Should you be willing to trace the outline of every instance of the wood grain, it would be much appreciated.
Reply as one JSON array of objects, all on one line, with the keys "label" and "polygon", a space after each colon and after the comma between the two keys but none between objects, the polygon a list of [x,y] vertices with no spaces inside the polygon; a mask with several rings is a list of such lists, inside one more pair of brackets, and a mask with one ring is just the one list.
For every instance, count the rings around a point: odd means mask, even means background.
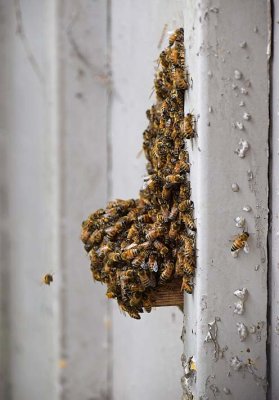
[{"label": "wood grain", "polygon": [[182,281],[181,279],[175,279],[175,280],[160,287],[160,286],[156,289],[155,294],[156,297],[154,302],[154,306],[160,307],[167,306],[183,306],[184,302],[184,291],[181,291],[181,287]]}]

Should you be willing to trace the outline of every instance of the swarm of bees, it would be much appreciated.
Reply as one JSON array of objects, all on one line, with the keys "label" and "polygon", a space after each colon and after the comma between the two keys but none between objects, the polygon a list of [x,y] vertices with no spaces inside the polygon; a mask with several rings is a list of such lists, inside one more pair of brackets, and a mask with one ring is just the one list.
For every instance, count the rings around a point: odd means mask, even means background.
[{"label": "swarm of bees", "polygon": [[182,289],[191,295],[193,288],[192,280],[195,270],[195,245],[196,227],[193,215],[193,205],[188,177],[190,170],[189,156],[185,148],[185,139],[192,139],[195,134],[195,118],[189,113],[184,116],[184,94],[188,87],[188,77],[185,68],[184,31],[181,27],[169,37],[169,46],[160,53],[154,84],[156,95],[156,103],[146,113],[149,124],[143,135],[143,148],[147,161],[147,175],[137,200],[117,200],[109,202],[106,208],[97,210],[82,223],[81,239],[90,258],[93,279],[107,284],[107,297],[117,299],[120,309],[136,319],[140,319],[140,313],[151,311],[154,299],[154,291],[158,285],[163,285],[175,278],[180,278],[182,282]]}]

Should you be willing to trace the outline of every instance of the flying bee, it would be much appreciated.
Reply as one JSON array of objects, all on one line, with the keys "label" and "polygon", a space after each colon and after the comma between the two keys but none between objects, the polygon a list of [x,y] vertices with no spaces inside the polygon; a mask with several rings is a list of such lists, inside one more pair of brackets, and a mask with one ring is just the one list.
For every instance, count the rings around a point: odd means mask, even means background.
[{"label": "flying bee", "polygon": [[48,273],[44,275],[42,279],[42,283],[46,285],[50,285],[51,283],[52,281],[53,283],[53,274]]},{"label": "flying bee", "polygon": [[121,254],[122,261],[123,260],[131,260],[135,258],[139,253],[139,249],[136,247],[137,248],[133,248],[123,251]]},{"label": "flying bee", "polygon": [[177,237],[180,230],[180,223],[176,221],[172,222],[171,222],[169,231],[169,235],[170,239],[175,240]]},{"label": "flying bee", "polygon": [[193,288],[193,284],[192,286],[191,279],[187,276],[183,276],[182,281],[181,291],[185,290],[188,294],[192,294]]},{"label": "flying bee", "polygon": [[193,208],[193,201],[192,201],[188,199],[186,199],[179,203],[178,208],[180,212],[184,212],[188,211],[188,212],[192,210]]},{"label": "flying bee", "polygon": [[170,280],[174,271],[174,265],[171,261],[167,261],[160,275],[159,281],[159,285],[162,284],[163,284]]},{"label": "flying bee", "polygon": [[194,221],[191,215],[189,214],[180,214],[182,220],[186,226],[188,228],[193,231],[196,231],[196,226]]},{"label": "flying bee", "polygon": [[245,247],[246,244],[249,237],[249,233],[245,231],[242,232],[242,233],[237,236],[234,240],[231,248],[231,252],[234,252],[239,250]]},{"label": "flying bee", "polygon": [[194,116],[191,113],[187,113],[185,117],[184,118],[184,130],[183,128],[184,134],[186,139],[190,139],[194,137],[195,135],[195,120]]},{"label": "flying bee", "polygon": [[150,254],[148,260],[148,266],[150,270],[150,271],[155,272],[159,271],[158,270],[158,264],[155,254]]}]

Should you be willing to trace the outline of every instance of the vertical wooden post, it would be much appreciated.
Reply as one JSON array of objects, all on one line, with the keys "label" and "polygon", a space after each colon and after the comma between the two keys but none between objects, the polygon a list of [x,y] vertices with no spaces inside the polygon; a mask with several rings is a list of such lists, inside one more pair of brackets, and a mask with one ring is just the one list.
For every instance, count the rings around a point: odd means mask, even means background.
[{"label": "vertical wooden post", "polygon": [[[192,84],[186,104],[186,110],[193,110],[197,120],[197,137],[190,149],[192,166],[191,177],[198,229],[197,244],[198,263],[194,296],[185,295],[185,352],[183,359],[185,374],[182,381],[185,399],[192,398],[213,399],[218,395],[223,399],[227,394],[230,399],[265,399],[267,386],[266,370],[267,308],[267,240],[268,218],[268,171],[269,83],[270,19],[268,1],[232,1],[227,0],[220,2],[185,1],[185,25],[186,59]],[[249,231],[249,255],[241,250],[237,258],[232,257],[230,249],[233,236],[241,233],[244,229]]]}]

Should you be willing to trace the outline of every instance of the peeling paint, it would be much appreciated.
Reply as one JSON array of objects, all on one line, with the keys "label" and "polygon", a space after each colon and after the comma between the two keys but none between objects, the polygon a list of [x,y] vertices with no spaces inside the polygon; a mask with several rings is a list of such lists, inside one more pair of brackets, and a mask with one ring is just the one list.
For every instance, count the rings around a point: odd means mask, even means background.
[{"label": "peeling paint", "polygon": [[243,123],[239,122],[236,122],[236,128],[239,130],[244,130],[244,126]]},{"label": "peeling paint", "polygon": [[248,212],[250,212],[252,210],[251,206],[247,205],[243,206],[242,210]]},{"label": "peeling paint", "polygon": [[240,90],[241,93],[245,95],[248,95],[248,90],[246,88],[242,87]]},{"label": "peeling paint", "polygon": [[235,70],[234,73],[234,77],[236,80],[240,80],[242,78],[242,74],[239,70]]},{"label": "peeling paint", "polygon": [[243,315],[244,311],[245,311],[244,304],[247,298],[248,294],[248,290],[245,288],[241,289],[239,289],[234,292],[234,295],[239,298],[239,302],[238,300],[234,305],[235,306],[234,313],[239,315]]},{"label": "peeling paint", "polygon": [[237,183],[233,183],[231,186],[233,192],[238,192],[239,190],[239,185]]},{"label": "peeling paint", "polygon": [[249,120],[251,119],[251,114],[250,114],[246,112],[243,114],[243,119],[248,121]]},{"label": "peeling paint", "polygon": [[243,101],[242,100],[239,104],[240,108],[241,107],[245,106],[245,102]]},{"label": "peeling paint", "polygon": [[244,158],[249,148],[249,144],[246,140],[242,139],[240,139],[239,146],[235,151],[235,152],[240,158]]},{"label": "peeling paint", "polygon": [[220,355],[220,347],[217,339],[218,333],[218,328],[217,321],[220,321],[220,318],[216,317],[215,317],[214,321],[208,323],[208,332],[204,341],[206,343],[210,343],[211,341],[214,345],[214,358],[216,362],[219,359]]},{"label": "peeling paint", "polygon": [[225,387],[223,388],[223,392],[227,395],[231,394],[231,392],[229,388]]},{"label": "peeling paint", "polygon": [[242,48],[246,48],[247,46],[247,42],[245,41],[242,42],[238,45]]},{"label": "peeling paint", "polygon": [[230,362],[231,367],[236,371],[238,371],[242,368],[245,366],[243,365],[245,365],[243,361],[239,360],[240,359],[236,356],[232,357],[232,358]]},{"label": "peeling paint", "polygon": [[246,222],[245,218],[241,216],[236,217],[234,220],[236,223],[235,225],[237,226],[235,227],[242,228],[245,226]]},{"label": "peeling paint", "polygon": [[239,337],[241,342],[245,341],[248,335],[249,334],[248,329],[244,323],[241,322],[236,324]]}]

